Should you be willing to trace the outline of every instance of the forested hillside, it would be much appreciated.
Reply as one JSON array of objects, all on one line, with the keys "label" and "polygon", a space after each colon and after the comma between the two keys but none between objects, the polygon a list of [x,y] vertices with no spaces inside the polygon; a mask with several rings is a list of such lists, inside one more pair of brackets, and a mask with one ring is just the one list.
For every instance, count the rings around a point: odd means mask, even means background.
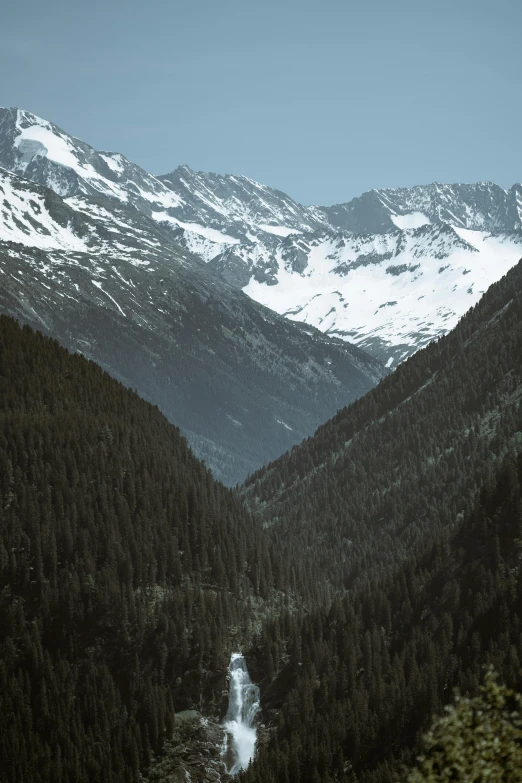
[{"label": "forested hillside", "polygon": [[522,783],[522,183],[520,166],[522,2],[301,1],[0,2],[0,69],[5,107],[0,107],[0,783]]},{"label": "forested hillside", "polygon": [[315,561],[336,587],[350,588],[362,581],[392,572],[418,551],[427,538],[446,528],[451,529],[472,510],[477,494],[511,448],[518,449],[522,443],[522,262],[489,289],[477,306],[469,311],[455,330],[410,358],[363,398],[343,410],[299,446],[250,477],[242,491],[249,504],[272,529],[275,538],[312,552]]},{"label": "forested hillside", "polygon": [[70,355],[54,341],[0,317],[0,680],[0,780],[4,783],[135,781],[172,730],[175,709],[214,704],[222,690],[230,651],[259,629],[264,614],[281,599],[289,600],[296,584],[309,601],[315,601],[316,582],[305,580],[284,545],[275,547],[230,490],[217,483],[190,451],[184,438],[158,411],[82,357]]},{"label": "forested hillside", "polygon": [[267,730],[251,769],[243,773],[244,783],[394,783],[416,756],[421,734],[451,698],[454,685],[475,693],[486,663],[494,664],[507,684],[515,684],[522,664],[522,407],[522,263],[491,289],[451,334],[414,356],[366,397],[341,412],[302,445],[251,478],[242,492],[259,518],[248,512],[236,494],[217,483],[162,414],[81,356],[71,356],[55,342],[5,317],[0,318],[0,622],[3,632],[0,643],[0,781],[8,783],[79,781],[138,781],[176,729],[175,711],[197,706],[217,714],[230,652],[244,649],[254,679],[260,683]]},{"label": "forested hillside", "polygon": [[[332,783],[338,781],[365,783],[394,783],[407,780],[403,765],[411,765],[420,750],[420,734],[453,698],[452,689],[458,685],[463,693],[476,693],[484,675],[484,664],[493,664],[507,684],[520,686],[522,658],[522,454],[510,451],[496,477],[491,475],[486,481],[472,511],[451,534],[447,529],[419,549],[396,574],[336,599],[328,610],[278,619],[259,639],[253,654],[264,661],[264,675],[273,681],[265,686],[265,710],[279,708],[275,718],[276,731],[268,745],[260,749],[255,765],[241,778],[241,783]],[[506,783],[520,781],[519,777],[505,776]],[[471,781],[471,777],[449,777],[444,779]]]},{"label": "forested hillside", "polygon": [[[312,326],[292,323],[229,285],[190,250],[205,242],[205,234],[225,238],[218,230],[189,223],[203,234],[189,231],[195,244],[187,240],[175,214],[189,220],[177,194],[122,156],[103,155],[49,123],[23,111],[0,109],[0,163],[11,170],[0,169],[0,278],[0,311],[57,339],[72,352],[80,352],[155,405],[185,434],[195,454],[209,466],[215,478],[234,487],[253,471],[299,442],[339,409],[372,388],[388,372],[380,362],[349,343],[326,336]],[[59,161],[45,157],[49,151],[60,150]],[[259,207],[264,204],[265,189],[258,193]]]}]

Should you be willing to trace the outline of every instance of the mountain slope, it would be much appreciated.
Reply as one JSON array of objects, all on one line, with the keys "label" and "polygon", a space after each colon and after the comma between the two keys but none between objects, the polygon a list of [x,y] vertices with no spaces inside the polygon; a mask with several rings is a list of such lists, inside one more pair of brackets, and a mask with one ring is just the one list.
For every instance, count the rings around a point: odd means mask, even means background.
[{"label": "mountain slope", "polygon": [[165,208],[174,207],[179,204],[179,198],[164,186],[154,177],[119,154],[98,152],[84,142],[71,136],[54,124],[23,110],[15,108],[1,108],[0,113],[0,165],[7,169],[39,184],[49,187],[63,197],[79,195],[100,195],[116,198],[126,203],[132,204],[150,212],[153,204]]},{"label": "mountain slope", "polygon": [[[195,707],[217,712],[231,651],[263,623],[263,612],[277,601],[281,590],[295,592],[293,553],[274,547],[234,495],[213,479],[207,468],[194,457],[180,433],[158,411],[82,357],[69,355],[59,344],[0,315],[0,627],[0,782],[5,783],[89,783],[137,783],[166,738],[171,739],[177,711]],[[312,597],[315,585],[302,585]]]},{"label": "mountain slope", "polygon": [[359,233],[388,233],[398,228],[415,228],[428,223],[446,223],[471,230],[511,232],[522,228],[522,185],[515,185],[507,192],[490,181],[474,184],[459,184],[445,185],[437,183],[409,188],[371,190],[345,204],[339,204],[329,207],[317,207],[318,211],[326,217],[331,226],[344,231]]},{"label": "mountain slope", "polygon": [[[257,783],[284,778],[285,771],[292,783],[306,783],[317,780],[355,780],[366,783],[410,780],[403,765],[412,765],[423,750],[419,735],[429,727],[434,714],[447,715],[443,707],[454,700],[453,688],[458,687],[463,696],[477,694],[486,669],[493,666],[507,684],[521,691],[522,636],[520,630],[522,619],[522,454],[518,443],[480,489],[472,512],[457,522],[454,530],[427,531],[421,546],[394,573],[333,600],[327,607],[296,617],[280,617],[264,630],[252,655],[257,657],[260,673],[265,674],[262,700],[268,717],[277,706],[276,727],[267,745],[260,748],[255,762],[244,777],[245,783]],[[505,781],[520,783],[522,769],[506,766]],[[448,737],[454,749],[460,747],[454,732]],[[431,777],[425,780],[451,780],[451,774]],[[481,779],[479,774],[460,777],[464,781]]]},{"label": "mountain slope", "polygon": [[0,109],[0,166],[50,188],[68,199],[99,196],[130,206],[157,222],[162,233],[212,266],[225,279],[262,304],[291,319],[314,326],[325,333],[359,345],[385,363],[395,364],[451,328],[493,281],[497,280],[519,259],[522,233],[522,184],[505,191],[492,183],[437,185],[369,191],[347,203],[326,207],[304,207],[283,193],[240,176],[208,174],[181,165],[171,173],[154,177],[119,154],[99,152],[48,122],[20,109]]},{"label": "mountain slope", "polygon": [[455,326],[458,320],[496,280],[516,263],[522,251],[522,231],[492,235],[482,231],[472,231],[441,223],[384,234],[317,233],[312,235],[290,236],[282,240],[230,247],[209,262],[210,266],[253,298],[289,318],[315,326],[327,334],[351,341],[389,365],[395,364]]},{"label": "mountain slope", "polygon": [[302,547],[310,547],[336,584],[352,585],[354,581],[395,568],[420,546],[424,536],[456,522],[472,508],[478,490],[507,451],[520,446],[522,435],[522,261],[484,295],[478,305],[467,313],[454,330],[407,360],[375,389],[338,414],[301,445],[249,478],[242,492],[267,525],[274,525],[275,535],[293,539]]},{"label": "mountain slope", "polygon": [[253,239],[259,234],[282,236],[325,228],[327,222],[310,209],[299,204],[282,192],[268,187],[243,176],[222,175],[192,171],[188,166],[182,166],[170,173],[157,178],[181,197],[185,210],[180,216],[187,220],[194,220],[196,215],[199,222],[245,240]]},{"label": "mountain slope", "polygon": [[0,305],[1,311],[48,332],[69,348],[97,361],[109,372],[156,404],[180,427],[199,456],[205,459],[217,477],[232,485],[303,438],[343,404],[367,392],[385,373],[383,366],[360,351],[339,341],[333,342],[316,330],[293,324],[256,303],[221,280],[201,260],[177,247],[169,231],[136,209],[114,199],[77,195],[64,200],[53,192],[6,172],[0,172],[0,186],[8,203],[0,229]]},{"label": "mountain slope", "polygon": [[298,204],[285,194],[243,177],[223,176],[192,171],[188,166],[181,166],[168,175],[154,177],[118,153],[99,152],[80,140],[71,136],[55,125],[24,110],[0,108],[0,166],[50,188],[62,196],[99,195],[114,198],[131,205],[165,225],[188,243],[197,242],[207,245],[234,244],[258,234],[265,236],[284,235],[293,231],[314,230],[324,225],[323,216]]}]

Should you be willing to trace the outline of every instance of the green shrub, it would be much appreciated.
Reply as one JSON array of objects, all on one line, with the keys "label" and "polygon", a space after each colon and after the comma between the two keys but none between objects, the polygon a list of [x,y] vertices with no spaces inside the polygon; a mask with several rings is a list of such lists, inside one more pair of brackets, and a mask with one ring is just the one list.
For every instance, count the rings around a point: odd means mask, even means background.
[{"label": "green shrub", "polygon": [[491,668],[487,674],[479,696],[472,699],[457,696],[455,705],[447,707],[445,716],[436,720],[425,738],[427,749],[425,755],[420,757],[417,768],[411,771],[407,779],[408,783],[445,783],[451,781],[467,783],[519,783],[522,779],[522,696],[497,682],[497,675]]}]

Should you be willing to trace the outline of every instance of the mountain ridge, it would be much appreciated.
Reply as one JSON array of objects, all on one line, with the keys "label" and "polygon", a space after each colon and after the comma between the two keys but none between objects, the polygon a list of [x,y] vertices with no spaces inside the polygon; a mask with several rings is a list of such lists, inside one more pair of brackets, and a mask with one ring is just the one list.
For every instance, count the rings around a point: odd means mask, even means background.
[{"label": "mountain ridge", "polygon": [[[413,213],[426,222],[445,222],[469,229],[513,231],[522,228],[522,203],[518,204],[517,197],[522,191],[522,186],[518,183],[505,190],[491,181],[483,181],[475,183],[456,183],[444,184],[436,182],[405,188],[374,188],[347,202],[327,207],[316,207],[327,216],[332,226],[342,230],[372,233],[387,233],[403,226],[393,220]],[[459,199],[459,215],[450,210]]]},{"label": "mountain ridge", "polygon": [[[249,478],[242,489],[244,497],[266,525],[274,527],[275,535],[293,535],[327,563],[331,573],[343,578],[347,587],[358,577],[367,579],[373,572],[386,570],[421,545],[423,532],[431,535],[443,521],[449,526],[473,509],[476,488],[500,465],[505,454],[521,447],[522,350],[522,260],[499,281],[490,287],[475,307],[469,309],[455,329],[406,360],[366,396],[336,414],[301,444]],[[418,500],[429,495],[429,502]]]},{"label": "mountain ridge", "polygon": [[301,205],[282,192],[244,176],[196,172],[186,164],[156,178],[117,153],[99,153],[49,123],[21,110],[0,110],[0,163],[72,199],[95,194],[133,207],[155,221],[162,232],[181,247],[198,256],[229,283],[282,316],[314,326],[326,334],[356,344],[392,368],[421,347],[451,329],[481,294],[519,259],[522,239],[522,185],[516,183],[507,191],[490,182],[442,185],[437,183],[406,188],[373,189],[348,202],[327,207]]},{"label": "mountain ridge", "polygon": [[339,341],[333,342],[313,328],[289,322],[228,285],[199,258],[178,246],[170,230],[133,206],[102,196],[78,195],[64,199],[51,190],[0,169],[0,195],[6,196],[0,228],[0,310],[59,339],[70,350],[82,352],[150,401],[155,402],[186,435],[198,456],[205,459],[217,477],[233,485],[269,458],[277,455],[312,431],[329,414],[373,386],[386,372],[381,364],[354,347]]}]

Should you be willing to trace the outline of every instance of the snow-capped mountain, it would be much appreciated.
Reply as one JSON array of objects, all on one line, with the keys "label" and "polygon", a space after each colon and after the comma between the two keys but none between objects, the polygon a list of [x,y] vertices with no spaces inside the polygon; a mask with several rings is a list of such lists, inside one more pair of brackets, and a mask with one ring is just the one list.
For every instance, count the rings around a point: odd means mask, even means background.
[{"label": "snow-capped mountain", "polygon": [[328,224],[322,214],[299,205],[285,194],[240,176],[225,176],[194,172],[187,166],[180,166],[169,174],[158,177],[153,176],[118,153],[98,152],[82,141],[71,136],[57,126],[26,111],[12,108],[0,110],[0,166],[53,190],[61,196],[96,195],[114,198],[135,207],[174,232],[179,243],[208,257],[218,252],[221,244],[230,245],[245,241],[255,241],[258,237],[285,236],[295,231],[312,231]]},{"label": "snow-capped mountain", "polygon": [[80,195],[64,199],[48,188],[29,181],[0,167],[0,195],[2,202],[0,226],[0,241],[19,244],[44,250],[58,250],[100,254],[107,252],[131,253],[138,264],[149,265],[149,257],[154,257],[166,242],[172,244],[170,232],[164,232],[160,226],[137,210],[128,208],[118,200]]},{"label": "snow-capped mountain", "polygon": [[201,256],[230,283],[243,289],[248,295],[285,316],[313,325],[327,333],[353,342],[391,366],[453,327],[464,313],[475,304],[486,289],[516,263],[522,255],[522,184],[505,191],[489,182],[475,185],[432,185],[407,189],[369,192],[347,204],[328,208],[310,208],[328,218],[330,225],[313,232],[294,233],[284,237],[259,237],[234,245],[220,246],[220,254],[207,247]]},{"label": "snow-capped mountain", "polygon": [[179,196],[184,206],[184,213],[180,209],[179,217],[188,221],[193,220],[195,214],[203,224],[243,240],[255,241],[258,236],[269,235],[284,237],[294,233],[314,231],[328,226],[328,222],[321,214],[299,204],[282,192],[268,187],[243,176],[222,175],[192,171],[188,166],[181,166],[169,174],[157,178]]},{"label": "snow-capped mountain", "polygon": [[475,184],[462,184],[444,185],[436,183],[409,188],[374,190],[367,192],[345,204],[317,208],[318,212],[323,214],[331,226],[337,229],[358,233],[388,233],[400,229],[413,229],[429,223],[447,223],[461,228],[494,232],[509,232],[522,229],[522,184],[515,184],[508,192],[491,182],[482,182]]},{"label": "snow-capped mountain", "polygon": [[[476,303],[482,292],[522,256],[522,184],[505,190],[491,183],[439,185],[369,191],[345,204],[328,207],[300,205],[285,194],[243,177],[200,173],[182,165],[168,175],[153,176],[118,154],[99,152],[46,121],[18,109],[0,110],[0,165],[64,196],[69,206],[81,213],[81,199],[95,196],[111,200],[112,210],[132,207],[156,225],[159,233],[202,259],[226,281],[273,310],[365,348],[391,366],[452,327],[467,309]],[[11,220],[11,233],[19,231]]]},{"label": "snow-capped mountain", "polygon": [[210,265],[256,300],[290,318],[313,325],[330,335],[348,339],[391,366],[454,327],[461,316],[476,302],[489,286],[516,264],[522,255],[522,231],[491,235],[487,232],[458,228],[442,223],[385,234],[363,235],[344,233],[290,237],[278,244],[234,247],[211,261]]},{"label": "snow-capped mountain", "polygon": [[86,194],[82,188],[66,198],[45,187],[0,168],[0,310],[48,333],[71,349],[80,351],[160,407],[184,432],[198,456],[205,459],[217,477],[232,485],[310,434],[328,416],[372,387],[387,372],[379,362],[340,340],[333,341],[315,329],[288,321],[230,286],[197,257],[178,247],[169,228],[119,198]]},{"label": "snow-capped mountain", "polygon": [[69,135],[53,124],[22,109],[0,109],[0,165],[32,181],[50,188],[63,197],[81,195],[97,195],[115,198],[125,203],[133,205],[145,212],[150,212],[153,206],[168,209],[179,205],[179,198],[154,177],[119,154],[98,152],[87,144]]}]

